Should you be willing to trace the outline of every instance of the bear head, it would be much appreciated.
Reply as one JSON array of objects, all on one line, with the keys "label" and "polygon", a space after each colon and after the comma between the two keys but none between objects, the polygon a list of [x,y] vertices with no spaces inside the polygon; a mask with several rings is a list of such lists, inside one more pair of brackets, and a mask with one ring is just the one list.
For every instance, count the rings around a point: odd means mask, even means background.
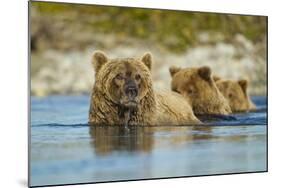
[{"label": "bear head", "polygon": [[95,72],[95,89],[111,102],[117,105],[122,108],[127,109],[133,109],[137,108],[141,101],[148,93],[152,87],[151,73],[152,57],[150,53],[145,53],[141,59],[129,58],[123,58],[109,59],[106,54],[100,51],[96,51],[93,55],[92,62]]}]

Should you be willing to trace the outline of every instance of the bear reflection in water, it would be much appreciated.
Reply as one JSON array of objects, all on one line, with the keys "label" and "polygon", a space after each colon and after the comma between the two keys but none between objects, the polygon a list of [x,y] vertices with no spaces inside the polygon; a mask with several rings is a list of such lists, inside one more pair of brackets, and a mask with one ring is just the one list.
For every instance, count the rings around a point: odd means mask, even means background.
[{"label": "bear reflection in water", "polygon": [[169,147],[175,147],[178,145],[184,144],[198,140],[211,139],[216,137],[212,133],[212,127],[202,126],[179,126],[175,127],[155,126],[135,126],[127,128],[123,126],[90,126],[91,144],[93,146],[94,150],[97,155],[109,155],[116,151],[150,153],[154,148]]}]

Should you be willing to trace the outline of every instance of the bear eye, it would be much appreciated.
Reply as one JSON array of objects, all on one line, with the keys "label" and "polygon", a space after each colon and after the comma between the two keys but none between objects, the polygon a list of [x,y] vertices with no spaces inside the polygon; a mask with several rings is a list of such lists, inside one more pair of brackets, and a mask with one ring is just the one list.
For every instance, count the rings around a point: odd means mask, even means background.
[{"label": "bear eye", "polygon": [[188,94],[192,94],[193,92],[193,90],[191,89],[189,89],[187,90]]},{"label": "bear eye", "polygon": [[228,94],[229,98],[232,98],[233,97],[232,93],[230,93]]},{"label": "bear eye", "polygon": [[142,77],[138,74],[136,74],[135,77],[136,80],[140,80],[141,78]]},{"label": "bear eye", "polygon": [[177,93],[181,93],[175,88],[172,88],[172,92],[173,91]]},{"label": "bear eye", "polygon": [[117,74],[115,78],[119,80],[122,80],[123,78],[122,74]]}]

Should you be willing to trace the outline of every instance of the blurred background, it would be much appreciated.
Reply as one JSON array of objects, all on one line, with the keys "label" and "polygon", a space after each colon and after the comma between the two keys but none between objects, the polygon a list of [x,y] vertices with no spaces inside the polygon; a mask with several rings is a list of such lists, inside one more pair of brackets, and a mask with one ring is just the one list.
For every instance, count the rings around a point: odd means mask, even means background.
[{"label": "blurred background", "polygon": [[144,52],[150,51],[154,56],[153,74],[154,88],[159,89],[170,89],[170,75],[168,70],[171,65],[175,65],[183,67],[194,67],[206,65],[210,66],[215,74],[228,79],[246,79],[250,80],[249,91],[251,95],[266,95],[267,70],[266,59],[267,40],[266,17],[258,16],[247,16],[192,12],[116,7],[89,5],[68,4],[40,2],[31,2],[30,15],[31,31],[31,95],[38,96],[45,96],[57,94],[62,95],[72,95],[87,94],[91,91],[94,81],[94,71],[91,65],[91,57],[94,50],[104,50],[110,58],[121,57],[141,57]]}]

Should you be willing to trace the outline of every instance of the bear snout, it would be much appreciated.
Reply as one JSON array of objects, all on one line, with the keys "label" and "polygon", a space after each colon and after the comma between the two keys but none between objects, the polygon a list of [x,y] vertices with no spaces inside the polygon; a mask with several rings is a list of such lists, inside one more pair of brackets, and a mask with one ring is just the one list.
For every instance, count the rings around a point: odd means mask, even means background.
[{"label": "bear snout", "polygon": [[125,86],[125,92],[126,96],[130,99],[128,100],[133,100],[137,97],[138,93],[138,89],[136,83],[133,81],[131,80],[127,82]]},{"label": "bear snout", "polygon": [[136,87],[130,87],[126,89],[126,94],[129,98],[133,98],[132,99],[136,97],[138,92]]}]

